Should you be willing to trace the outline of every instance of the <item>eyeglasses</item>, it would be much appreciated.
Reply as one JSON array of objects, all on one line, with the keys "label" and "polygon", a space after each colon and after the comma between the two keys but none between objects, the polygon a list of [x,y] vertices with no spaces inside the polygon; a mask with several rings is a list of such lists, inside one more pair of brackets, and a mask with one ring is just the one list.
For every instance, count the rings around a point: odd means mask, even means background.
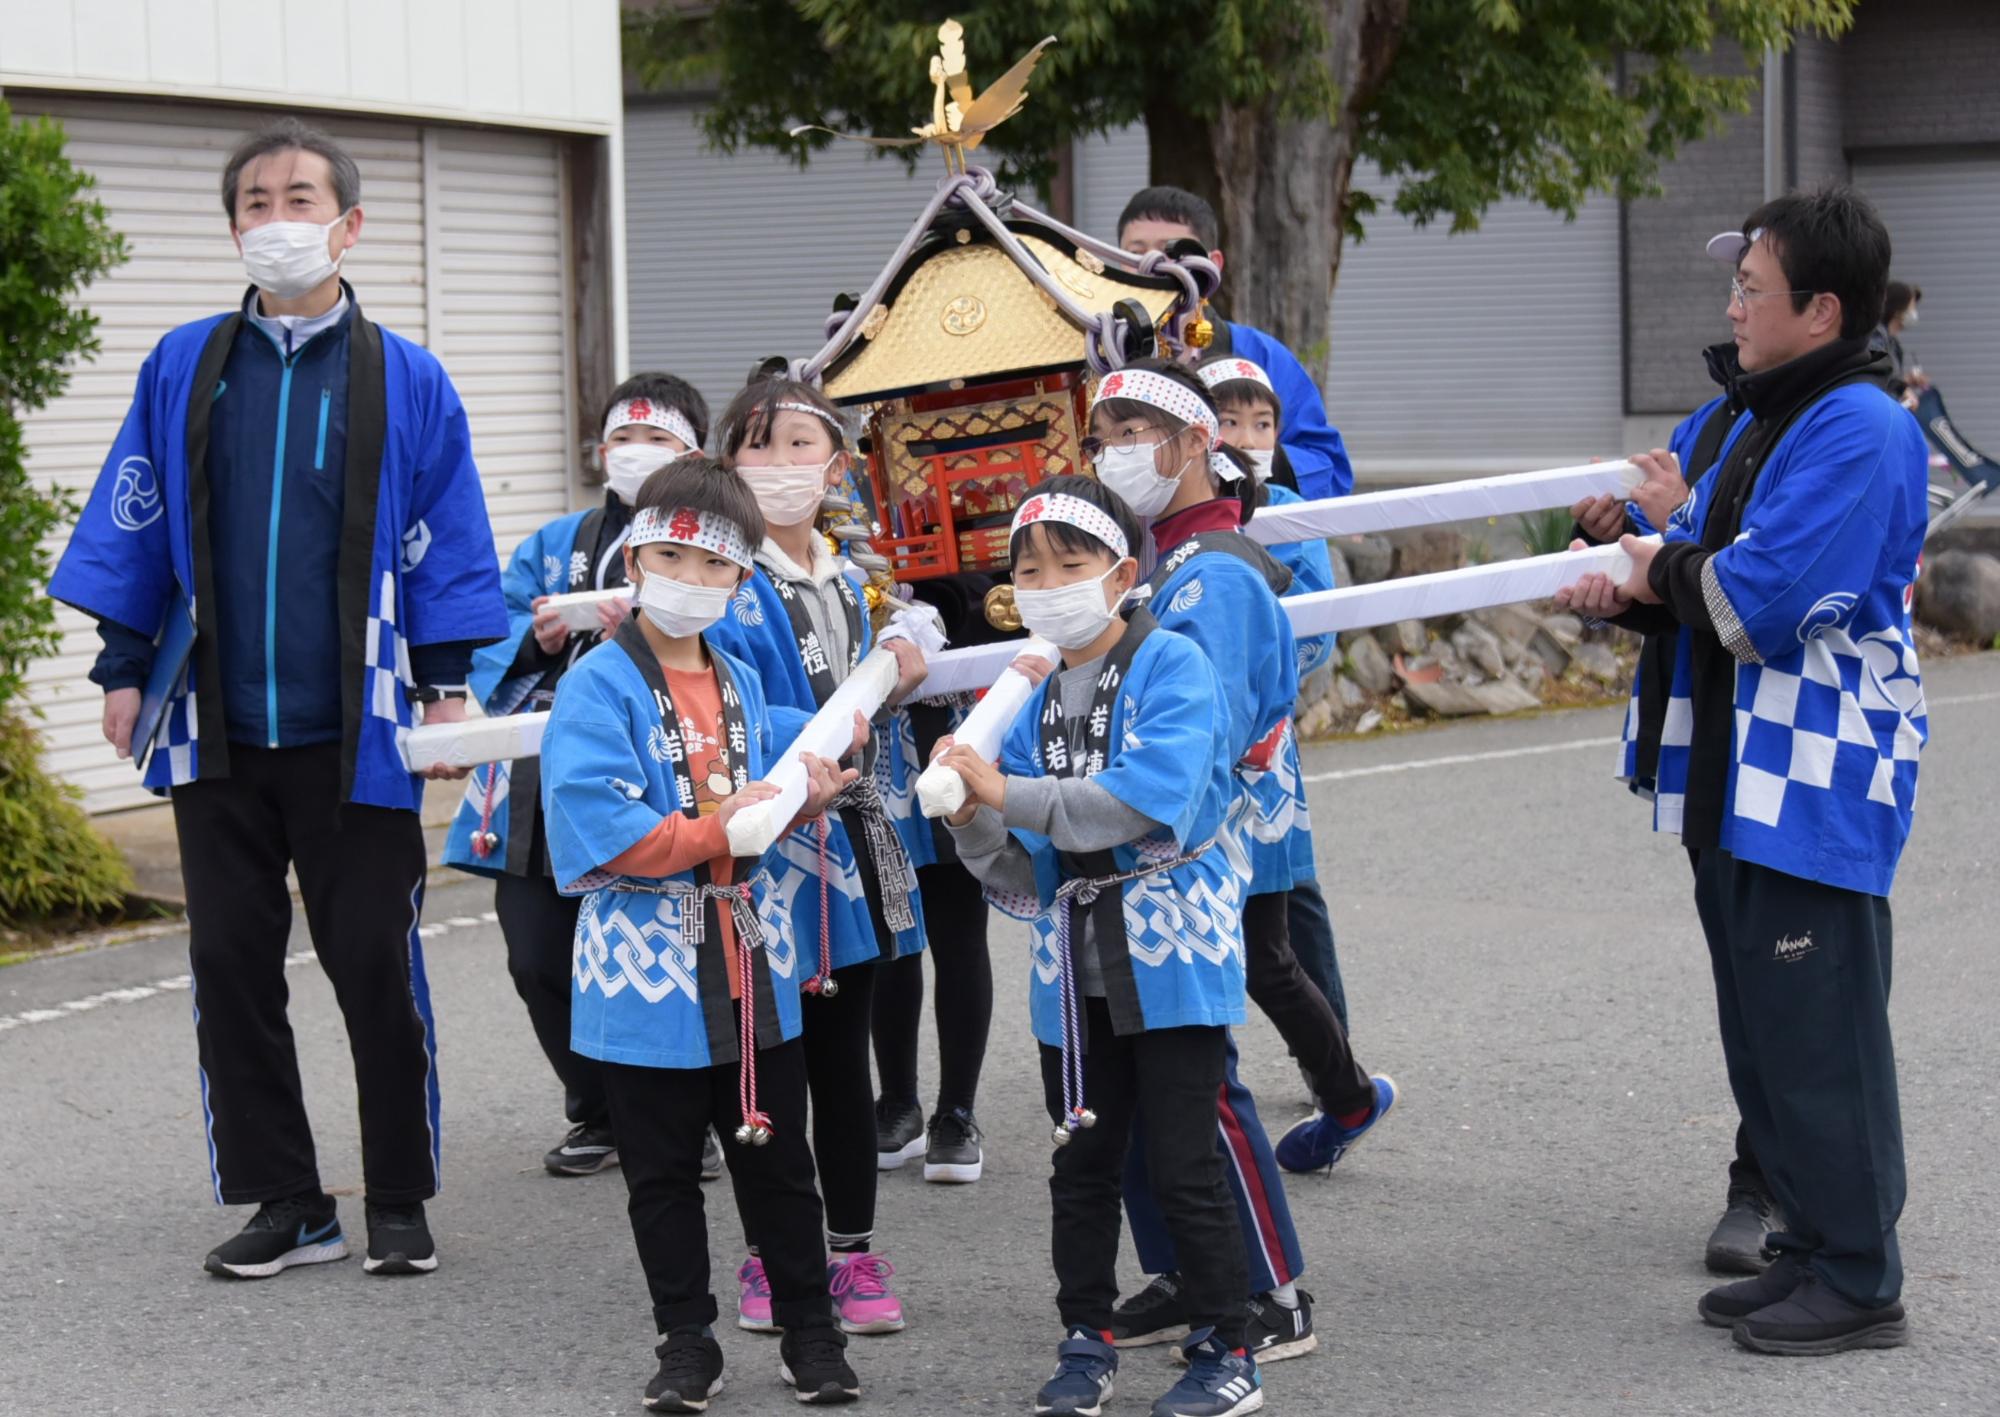
[{"label": "eyeglasses", "polygon": [[1804,290],[1760,291],[1747,290],[1740,278],[1732,278],[1730,283],[1731,305],[1742,304],[1747,311],[1750,301],[1780,295],[1813,295],[1819,292]]},{"label": "eyeglasses", "polygon": [[[1079,441],[1079,449],[1086,461],[1094,463],[1107,448],[1130,450],[1141,446],[1141,437],[1160,430],[1149,428],[1135,428],[1108,438],[1087,435]],[[1159,438],[1144,445],[1150,447],[1158,447],[1165,439]]]}]

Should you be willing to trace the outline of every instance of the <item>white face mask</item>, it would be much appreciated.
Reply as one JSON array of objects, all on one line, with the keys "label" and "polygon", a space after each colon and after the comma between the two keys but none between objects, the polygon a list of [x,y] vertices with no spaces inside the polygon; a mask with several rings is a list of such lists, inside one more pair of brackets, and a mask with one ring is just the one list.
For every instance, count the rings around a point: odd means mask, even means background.
[{"label": "white face mask", "polygon": [[1047,589],[1015,588],[1014,599],[1023,624],[1030,632],[1049,640],[1063,650],[1076,650],[1091,644],[1110,624],[1116,612],[1107,602],[1104,583],[1119,567],[1115,565],[1100,577]]},{"label": "white face mask", "polygon": [[1242,450],[1250,461],[1255,481],[1260,484],[1267,482],[1271,478],[1275,452],[1274,448],[1264,450]]},{"label": "white face mask", "polygon": [[612,493],[629,506],[634,504],[639,490],[652,473],[683,456],[683,451],[656,444],[641,444],[612,445],[605,453],[606,485]]},{"label": "white face mask", "polygon": [[1173,498],[1179,488],[1179,474],[1163,478],[1156,470],[1156,451],[1160,444],[1142,444],[1134,448],[1106,447],[1099,452],[1095,465],[1099,480],[1120,497],[1143,519],[1149,520],[1160,513]]},{"label": "white face mask", "polygon": [[751,490],[768,523],[779,526],[792,526],[810,520],[818,512],[826,491],[825,473],[833,458],[817,466],[783,465],[737,468]]},{"label": "white face mask", "polygon": [[662,634],[677,639],[699,634],[720,619],[736,589],[735,585],[713,587],[675,580],[658,573],[647,573],[636,595],[637,607]]},{"label": "white face mask", "polygon": [[341,259],[327,255],[329,233],[346,219],[346,211],[327,224],[291,221],[271,222],[239,233],[246,273],[254,285],[280,299],[293,299],[308,293],[337,272]]},{"label": "white face mask", "polygon": [[1906,328],[1917,325],[1919,318],[1919,308],[1913,305],[1909,309],[1904,318],[1903,323]]}]

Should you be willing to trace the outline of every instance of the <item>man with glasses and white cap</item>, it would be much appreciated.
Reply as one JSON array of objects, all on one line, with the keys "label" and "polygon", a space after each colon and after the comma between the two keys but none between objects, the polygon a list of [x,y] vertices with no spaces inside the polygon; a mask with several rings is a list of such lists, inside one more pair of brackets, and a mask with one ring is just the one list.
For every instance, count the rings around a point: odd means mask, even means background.
[{"label": "man with glasses and white cap", "polygon": [[1769,201],[1708,249],[1735,267],[1730,289],[1731,348],[1713,361],[1728,392],[1683,423],[1669,448],[1636,456],[1651,485],[1681,480],[1681,454],[1693,479],[1688,499],[1666,517],[1662,542],[1645,541],[1579,504],[1585,531],[1620,536],[1635,565],[1623,583],[1587,576],[1557,601],[1671,643],[1671,656],[1648,655],[1634,690],[1624,776],[1654,801],[1655,829],[1679,834],[1694,864],[1696,902],[1710,951],[1726,1065],[1743,1124],[1784,1217],[1766,1241],[1774,1259],[1760,1275],[1708,1291],[1697,1311],[1751,1351],[1798,1356],[1906,1342],[1896,1224],[1906,1194],[1900,1117],[1887,1007],[1891,968],[1890,886],[1909,828],[1927,719],[1909,615],[1926,514],[1924,438],[1915,422],[1886,391],[1888,358],[1868,345],[1888,277],[1890,238],[1874,210],[1849,187]]}]

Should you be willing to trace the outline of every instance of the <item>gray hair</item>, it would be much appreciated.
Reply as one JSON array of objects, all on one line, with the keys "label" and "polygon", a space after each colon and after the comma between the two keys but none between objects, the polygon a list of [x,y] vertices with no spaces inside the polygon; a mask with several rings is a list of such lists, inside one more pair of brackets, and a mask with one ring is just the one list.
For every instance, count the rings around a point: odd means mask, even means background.
[{"label": "gray hair", "polygon": [[360,203],[361,175],[353,159],[329,134],[289,115],[273,122],[245,138],[229,156],[221,177],[221,197],[224,210],[234,222],[238,184],[243,169],[252,161],[273,153],[291,150],[310,152],[322,157],[329,165],[336,199],[343,213]]}]

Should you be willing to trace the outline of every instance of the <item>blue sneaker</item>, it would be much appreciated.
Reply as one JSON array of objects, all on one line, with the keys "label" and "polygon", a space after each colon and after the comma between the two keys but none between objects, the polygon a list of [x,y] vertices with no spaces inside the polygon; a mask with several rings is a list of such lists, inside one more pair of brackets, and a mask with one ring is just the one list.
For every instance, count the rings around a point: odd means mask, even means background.
[{"label": "blue sneaker", "polygon": [[1307,1173],[1330,1170],[1365,1135],[1391,1111],[1399,1096],[1394,1080],[1386,1075],[1374,1075],[1371,1079],[1375,1093],[1375,1105],[1369,1116],[1355,1128],[1342,1128],[1331,1116],[1318,1111],[1289,1128],[1278,1141],[1274,1149],[1277,1162],[1285,1170],[1296,1173]]},{"label": "blue sneaker", "polygon": [[1152,1417],[1232,1417],[1261,1410],[1265,1401],[1258,1364],[1243,1353],[1226,1348],[1210,1327],[1192,1333],[1180,1348],[1188,1364],[1187,1372],[1151,1409]]},{"label": "blue sneaker", "polygon": [[1118,1362],[1116,1349],[1087,1328],[1076,1327],[1058,1347],[1059,1368],[1036,1394],[1034,1412],[1042,1417],[1099,1417],[1103,1402],[1114,1394],[1113,1378]]}]

